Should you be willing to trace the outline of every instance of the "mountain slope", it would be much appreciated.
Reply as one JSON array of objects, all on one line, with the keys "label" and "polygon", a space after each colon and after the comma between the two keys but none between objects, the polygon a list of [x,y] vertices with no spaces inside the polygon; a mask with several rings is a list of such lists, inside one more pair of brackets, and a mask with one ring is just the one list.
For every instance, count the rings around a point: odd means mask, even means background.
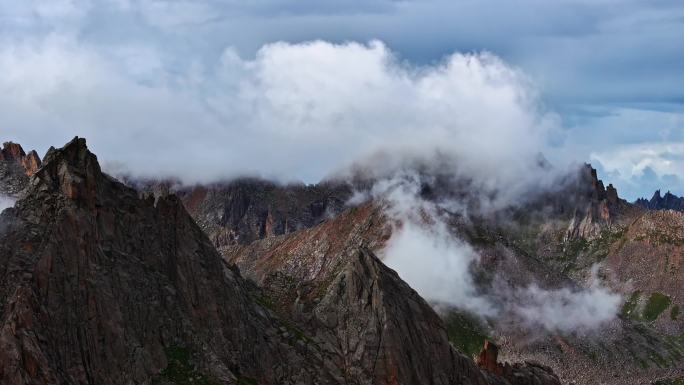
[{"label": "mountain slope", "polygon": [[283,325],[252,301],[246,283],[221,258],[175,196],[140,199],[136,192],[101,173],[97,160],[87,149],[83,139],[75,139],[60,150],[51,149],[42,167],[32,179],[28,195],[1,216],[4,226],[0,247],[0,384],[138,384],[149,380],[169,363],[165,352],[177,348],[193,352],[203,371],[222,383],[235,383],[240,378],[254,378],[265,383],[337,383],[315,353],[306,347],[291,346],[278,332]]},{"label": "mountain slope", "polygon": [[[335,218],[310,229],[278,237],[268,238],[250,245],[222,249],[225,257],[239,266],[244,275],[262,287],[275,311],[326,343],[326,349],[336,362],[345,368],[349,379],[358,383],[391,384],[396,382],[446,384],[496,382],[496,377],[489,371],[480,372],[474,365],[472,359],[455,350],[450,344],[444,323],[431,307],[393,271],[382,264],[370,250],[379,249],[388,236],[388,227],[379,207],[371,203],[347,210]],[[556,377],[546,368],[533,364],[509,366],[508,379],[512,383],[558,383]]]}]

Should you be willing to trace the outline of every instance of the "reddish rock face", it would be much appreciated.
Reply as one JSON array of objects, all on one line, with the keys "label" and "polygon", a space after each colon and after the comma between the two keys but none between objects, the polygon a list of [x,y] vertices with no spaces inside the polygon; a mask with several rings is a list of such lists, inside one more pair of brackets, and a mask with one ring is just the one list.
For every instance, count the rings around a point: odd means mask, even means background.
[{"label": "reddish rock face", "polygon": [[35,151],[32,151],[27,155],[24,151],[21,145],[11,142],[4,142],[2,151],[0,149],[0,158],[6,162],[20,165],[27,176],[32,176],[41,166],[41,161],[38,155]]},{"label": "reddish rock face", "polygon": [[560,381],[556,376],[551,374],[551,369],[537,363],[527,362],[525,367],[532,371],[535,375],[526,379],[520,375],[520,370],[523,366],[519,364],[499,363],[498,360],[499,349],[493,342],[486,340],[483,349],[476,359],[477,366],[489,372],[506,379],[512,384],[550,384],[561,385]]},{"label": "reddish rock face", "polygon": [[480,353],[476,359],[476,363],[479,367],[500,375],[503,374],[503,366],[498,363],[498,348],[495,344],[488,340],[486,340],[483,349]]},{"label": "reddish rock face", "polygon": [[22,147],[18,144],[11,142],[5,142],[1,151],[3,159],[7,161],[20,161],[26,155]]},{"label": "reddish rock face", "polygon": [[21,162],[23,166],[26,171],[27,176],[31,176],[36,173],[42,164],[40,159],[36,151],[31,151],[29,154],[22,158]]},{"label": "reddish rock face", "polygon": [[575,205],[575,212],[566,233],[566,240],[571,240],[580,238],[589,239],[596,238],[605,228],[610,226],[615,223],[621,209],[629,204],[618,197],[617,191],[610,183],[606,189],[603,182],[597,176],[597,171],[588,164],[581,168],[577,179],[580,185],[585,187],[577,190],[580,193],[574,197]]}]

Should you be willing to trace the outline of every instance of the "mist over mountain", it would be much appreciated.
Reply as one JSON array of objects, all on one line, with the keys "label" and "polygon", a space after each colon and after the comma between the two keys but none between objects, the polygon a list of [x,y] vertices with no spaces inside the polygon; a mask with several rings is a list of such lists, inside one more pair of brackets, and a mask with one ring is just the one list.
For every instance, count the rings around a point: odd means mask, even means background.
[{"label": "mist over mountain", "polygon": [[684,5],[672,0],[522,1],[267,0],[248,2],[165,0],[32,0],[0,3],[0,309],[0,385],[680,385],[684,384],[684,117],[681,37],[684,33]]},{"label": "mist over mountain", "polygon": [[[610,383],[641,383],[682,371],[679,259],[669,257],[679,245],[680,219],[677,213],[626,202],[610,183],[607,188],[590,165],[557,168],[538,156],[529,158],[527,173],[505,173],[522,168],[475,168],[463,157],[447,152],[382,152],[360,159],[317,184],[285,184],[252,178],[202,184],[179,183],[179,179],[153,179],[122,175],[124,185],[100,171],[98,160],[86,149],[84,140],[76,138],[62,149],[51,148],[42,160],[13,143],[5,144],[3,188],[11,208],[3,212],[5,287],[6,369],[1,376],[12,383],[92,383],[100,378],[179,383],[169,376],[180,365],[187,374],[218,383],[235,383],[245,378],[257,381],[304,381],[290,372],[254,365],[253,357],[281,345],[247,343],[247,350],[242,339],[276,335],[298,347],[277,354],[297,369],[306,357],[315,356],[313,383],[338,383],[342,378],[369,379],[373,382],[423,383],[439,373],[447,373],[443,383],[516,383],[514,378],[535,378],[542,383],[572,382],[590,385],[596,379]],[[204,295],[219,299],[231,290],[219,282],[239,280],[240,303],[262,318],[260,326],[233,335],[223,343],[233,354],[213,345],[212,331],[251,320],[218,315],[211,328],[197,318],[208,306],[198,302],[158,307],[146,317],[162,324],[160,337],[142,341],[145,359],[130,373],[89,359],[105,349],[94,346],[78,354],[77,370],[69,369],[51,352],[78,349],[78,340],[60,338],[53,330],[62,326],[97,340],[116,334],[98,326],[78,326],[49,309],[63,309],[66,293],[53,297],[41,287],[43,280],[70,281],[44,259],[73,254],[72,242],[89,242],[84,255],[68,267],[94,269],[88,285],[91,300],[119,310],[123,323],[112,327],[142,336],[134,309],[141,304],[122,297],[112,303],[106,293],[119,284],[98,273],[103,263],[140,282],[170,278],[171,291],[186,290],[172,285],[217,285]],[[174,253],[199,253],[179,265],[162,269],[182,269],[167,277],[146,278],[143,266],[161,266],[130,253],[141,248],[165,263],[180,263]],[[211,253],[241,278],[185,277],[184,269],[201,268]],[[176,230],[133,229],[123,223],[169,222],[159,210],[168,206],[185,218]],[[423,345],[420,337],[404,341],[398,336],[418,330],[441,342],[437,351]],[[122,365],[134,356],[127,341],[110,354],[113,365]],[[16,303],[26,297],[11,286],[31,291],[29,315],[15,314]],[[56,322],[40,329],[14,319],[25,317],[49,317]],[[10,358],[30,354],[46,371],[37,372],[23,360]],[[643,257],[667,255],[664,266],[654,261],[645,269]],[[157,289],[145,288],[151,301],[168,301]],[[16,340],[16,324],[38,338]],[[96,323],[105,314],[98,310],[74,310],[88,315]],[[173,251],[161,246],[169,233],[176,233]],[[133,256],[126,266],[107,258],[113,255]],[[133,245],[134,235],[160,237]],[[406,330],[388,319],[413,320]],[[180,321],[182,334],[162,332]],[[352,341],[356,350],[339,349],[339,341]],[[452,359],[433,363],[449,351]],[[127,219],[124,213],[133,210],[138,217]],[[202,251],[193,250],[193,242],[202,243]],[[361,324],[350,326],[351,313]],[[371,358],[379,348],[384,358]],[[469,358],[485,348],[475,362]],[[406,304],[406,295],[418,302]],[[362,323],[370,332],[359,333]],[[22,234],[34,234],[23,242]],[[526,365],[498,362],[502,359]]]},{"label": "mist over mountain", "polygon": [[[474,355],[486,339],[503,345],[503,356],[510,360],[536,360],[558,372],[562,381],[591,384],[597,378],[616,383],[638,383],[680,370],[678,330],[681,326],[676,315],[679,275],[663,275],[655,264],[653,270],[635,270],[633,257],[644,257],[677,244],[674,221],[662,228],[666,235],[640,230],[653,214],[621,199],[610,184],[607,189],[591,167],[583,165],[542,188],[536,183],[515,201],[497,201],[496,190],[487,190],[478,182],[441,164],[407,161],[398,169],[386,166],[382,173],[370,173],[368,168],[355,168],[319,185],[285,185],[253,179],[189,186],[172,182],[129,179],[125,182],[160,199],[175,193],[227,262],[237,264],[242,274],[262,290],[256,301],[295,326],[305,335],[319,335],[321,325],[340,325],[323,316],[336,309],[324,295],[341,273],[355,275],[343,268],[356,249],[374,253],[431,304],[445,325],[449,341],[460,350]],[[479,360],[494,374],[505,375],[507,365]],[[652,318],[653,296],[667,298],[667,305]],[[595,363],[591,352],[604,343],[615,347],[600,353],[601,364]],[[389,346],[381,345],[400,357],[406,357]],[[364,373],[363,360],[353,366]],[[659,357],[653,367],[644,361]],[[550,166],[537,162],[537,168],[546,169]]]}]

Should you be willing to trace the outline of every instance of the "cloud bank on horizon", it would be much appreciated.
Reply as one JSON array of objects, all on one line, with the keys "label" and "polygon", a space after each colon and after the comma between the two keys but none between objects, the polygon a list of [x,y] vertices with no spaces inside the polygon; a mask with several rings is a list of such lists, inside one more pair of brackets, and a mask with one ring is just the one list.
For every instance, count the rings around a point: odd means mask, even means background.
[{"label": "cloud bank on horizon", "polygon": [[557,116],[540,109],[536,92],[525,75],[490,54],[452,54],[436,65],[415,66],[399,60],[382,42],[334,44],[322,41],[295,44],[277,43],[263,46],[252,60],[242,59],[233,49],[226,49],[210,72],[166,73],[167,81],[147,85],[122,76],[107,59],[68,40],[44,42],[40,46],[11,45],[0,49],[0,91],[0,103],[13,113],[0,117],[3,126],[22,126],[28,132],[47,137],[71,131],[87,138],[104,160],[122,160],[125,167],[142,176],[177,176],[188,182],[204,182],[227,177],[259,174],[280,179],[316,181],[378,151],[428,156],[437,151],[455,158],[468,175],[483,175],[482,183],[496,187],[509,185],[526,176],[557,126]]},{"label": "cloud bank on horizon", "polygon": [[438,145],[465,152],[464,159],[474,162],[478,155],[486,171],[499,163],[516,169],[540,152],[558,162],[590,160],[630,200],[659,188],[684,194],[684,106],[681,37],[684,32],[684,4],[673,0],[644,3],[633,0],[565,0],[554,3],[526,0],[512,4],[495,1],[308,1],[272,0],[256,2],[93,0],[3,2],[0,6],[0,129],[3,137],[43,151],[76,135],[85,136],[104,162],[126,161],[125,166],[143,174],[180,174],[200,180],[249,173],[312,181],[376,149]]}]

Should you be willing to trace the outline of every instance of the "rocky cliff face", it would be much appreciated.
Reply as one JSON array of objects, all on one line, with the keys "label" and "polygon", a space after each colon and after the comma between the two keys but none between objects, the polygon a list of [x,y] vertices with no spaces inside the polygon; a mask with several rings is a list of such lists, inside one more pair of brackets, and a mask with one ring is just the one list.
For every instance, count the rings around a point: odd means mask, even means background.
[{"label": "rocky cliff face", "polygon": [[35,173],[41,166],[41,161],[36,152],[32,151],[28,154],[25,153],[22,147],[18,144],[10,142],[5,142],[0,152],[0,194],[16,196],[25,188],[29,177]]},{"label": "rocky cliff face", "polygon": [[572,219],[566,233],[566,240],[579,239],[577,238],[592,239],[599,236],[604,228],[609,227],[616,219],[620,205],[626,203],[619,199],[616,189],[610,184],[606,188],[601,180],[598,179],[596,170],[589,165],[586,165],[580,169],[575,190],[575,200],[576,204]]},{"label": "rocky cliff face", "polygon": [[20,145],[12,142],[4,142],[2,151],[0,149],[0,158],[6,162],[13,162],[19,164],[23,169],[24,173],[28,176],[33,175],[41,166],[41,161],[35,150],[26,154]]}]

